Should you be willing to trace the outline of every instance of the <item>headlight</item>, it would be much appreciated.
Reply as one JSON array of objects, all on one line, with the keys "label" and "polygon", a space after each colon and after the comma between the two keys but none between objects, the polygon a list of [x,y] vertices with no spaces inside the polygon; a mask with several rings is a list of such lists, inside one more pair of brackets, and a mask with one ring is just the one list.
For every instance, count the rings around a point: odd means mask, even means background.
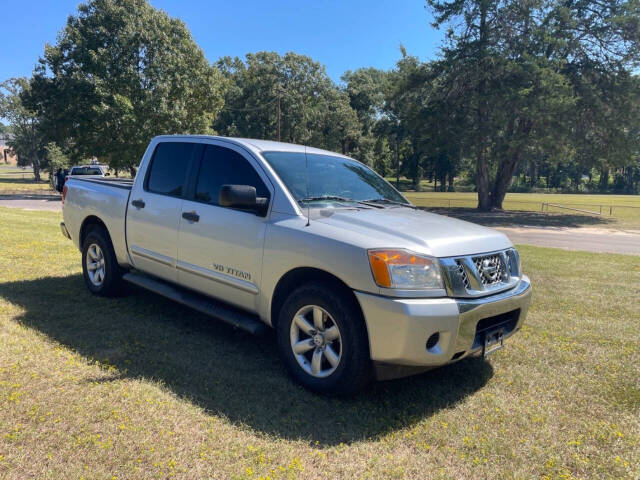
[{"label": "headlight", "polygon": [[393,250],[382,249],[378,250],[369,250],[369,259],[373,275],[376,282],[380,287],[400,289],[443,289],[444,286],[438,262],[435,258],[414,253],[407,250]]}]

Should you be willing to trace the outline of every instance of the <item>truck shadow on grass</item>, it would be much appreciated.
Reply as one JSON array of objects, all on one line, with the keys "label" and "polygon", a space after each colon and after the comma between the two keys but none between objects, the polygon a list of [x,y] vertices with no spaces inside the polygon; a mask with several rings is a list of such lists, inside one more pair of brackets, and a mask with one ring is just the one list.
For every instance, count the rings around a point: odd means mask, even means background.
[{"label": "truck shadow on grass", "polygon": [[89,294],[80,275],[0,284],[0,296],[25,310],[16,320],[91,360],[99,360],[119,369],[116,375],[107,372],[93,381],[119,381],[122,377],[158,381],[181,397],[203,408],[208,413],[225,417],[235,424],[248,426],[261,433],[326,445],[333,445],[378,437],[388,432],[411,425],[457,403],[482,388],[493,375],[491,364],[476,358],[467,360],[414,377],[376,384],[353,398],[341,399],[318,396],[304,390],[289,379],[278,357],[274,335],[254,337],[154,294],[131,287],[121,299],[102,299]]}]

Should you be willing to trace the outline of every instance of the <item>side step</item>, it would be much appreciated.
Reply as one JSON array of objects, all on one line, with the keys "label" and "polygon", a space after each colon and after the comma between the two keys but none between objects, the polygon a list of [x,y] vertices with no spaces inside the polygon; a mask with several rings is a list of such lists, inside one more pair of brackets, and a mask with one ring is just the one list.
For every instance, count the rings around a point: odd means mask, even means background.
[{"label": "side step", "polygon": [[190,307],[198,311],[219,319],[235,327],[246,331],[255,335],[260,335],[266,332],[270,328],[256,316],[220,302],[200,294],[143,274],[129,272],[123,275],[123,279],[131,283],[166,297],[177,302]]}]

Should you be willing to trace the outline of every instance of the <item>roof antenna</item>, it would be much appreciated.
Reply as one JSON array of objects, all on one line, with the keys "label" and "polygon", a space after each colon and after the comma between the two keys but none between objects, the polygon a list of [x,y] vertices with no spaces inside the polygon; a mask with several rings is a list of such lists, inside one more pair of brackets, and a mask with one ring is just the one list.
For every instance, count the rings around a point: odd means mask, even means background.
[{"label": "roof antenna", "polygon": [[[308,198],[310,197],[309,190],[309,177],[307,149],[306,145],[305,147],[305,163],[306,169],[305,167],[306,177],[306,197]],[[307,201],[307,222],[306,226],[310,226],[310,203],[311,202]]]}]

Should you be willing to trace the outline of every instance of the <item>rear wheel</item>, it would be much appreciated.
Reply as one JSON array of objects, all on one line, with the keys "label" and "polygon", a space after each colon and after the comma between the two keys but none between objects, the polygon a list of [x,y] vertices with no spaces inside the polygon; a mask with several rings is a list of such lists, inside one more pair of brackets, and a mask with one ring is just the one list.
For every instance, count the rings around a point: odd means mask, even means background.
[{"label": "rear wheel", "polygon": [[85,283],[91,292],[100,296],[113,296],[119,293],[122,285],[121,270],[117,262],[116,256],[108,234],[103,227],[96,227],[87,234],[82,246],[82,257],[83,275]]},{"label": "rear wheel", "polygon": [[322,393],[347,394],[353,393],[364,387],[371,378],[371,363],[369,355],[367,335],[361,313],[354,300],[342,292],[327,288],[320,284],[313,283],[300,287],[289,295],[281,309],[277,326],[278,343],[280,354],[291,376],[308,389]]}]

